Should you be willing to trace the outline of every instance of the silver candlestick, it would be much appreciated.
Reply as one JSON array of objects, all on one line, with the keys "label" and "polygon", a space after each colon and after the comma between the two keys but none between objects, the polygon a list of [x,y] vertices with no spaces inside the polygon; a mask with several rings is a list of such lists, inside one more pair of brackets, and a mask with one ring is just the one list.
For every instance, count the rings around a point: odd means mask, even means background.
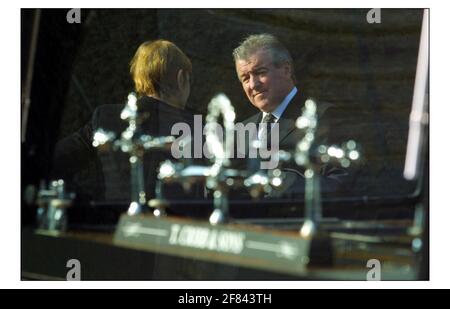
[{"label": "silver candlestick", "polygon": [[144,174],[143,158],[146,151],[151,151],[170,148],[171,143],[175,142],[175,138],[171,136],[163,137],[155,137],[143,134],[141,126],[146,117],[138,111],[137,100],[135,93],[130,93],[125,107],[120,114],[121,119],[128,122],[128,127],[121,133],[120,138],[116,138],[115,133],[106,131],[100,128],[94,133],[93,144],[94,147],[99,147],[108,143],[112,144],[114,150],[120,149],[121,151],[129,154],[129,159],[131,171],[131,202],[128,211],[128,215],[136,215],[142,212],[146,204],[146,200]]}]

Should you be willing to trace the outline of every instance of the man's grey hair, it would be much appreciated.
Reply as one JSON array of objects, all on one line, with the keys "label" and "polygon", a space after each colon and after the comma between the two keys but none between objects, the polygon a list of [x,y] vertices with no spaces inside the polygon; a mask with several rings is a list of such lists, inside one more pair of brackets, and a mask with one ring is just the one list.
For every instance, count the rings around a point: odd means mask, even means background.
[{"label": "man's grey hair", "polygon": [[292,78],[295,82],[295,76],[294,71],[293,60],[289,52],[285,46],[274,36],[270,34],[264,33],[266,34],[257,34],[248,36],[238,47],[233,50],[233,56],[235,62],[239,60],[247,60],[255,53],[260,50],[265,50],[269,52],[271,56],[274,65],[278,67],[285,63],[287,63],[291,66]]}]

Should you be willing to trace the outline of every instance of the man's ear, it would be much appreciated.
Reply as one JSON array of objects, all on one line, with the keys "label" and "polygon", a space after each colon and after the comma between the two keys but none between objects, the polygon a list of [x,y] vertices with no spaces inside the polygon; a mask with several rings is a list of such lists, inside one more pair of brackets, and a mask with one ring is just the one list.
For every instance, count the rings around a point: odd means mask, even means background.
[{"label": "man's ear", "polygon": [[291,76],[292,74],[292,67],[290,63],[287,62],[283,64],[283,68],[285,73],[287,76]]}]

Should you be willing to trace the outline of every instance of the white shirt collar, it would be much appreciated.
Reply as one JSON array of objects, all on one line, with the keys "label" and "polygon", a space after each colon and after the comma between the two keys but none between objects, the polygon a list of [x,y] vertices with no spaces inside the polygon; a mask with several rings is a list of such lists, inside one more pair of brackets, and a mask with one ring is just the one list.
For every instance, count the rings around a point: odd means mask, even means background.
[{"label": "white shirt collar", "polygon": [[[278,106],[271,114],[276,117],[276,118],[275,122],[279,122],[278,121],[294,96],[295,96],[298,91],[296,87],[294,85],[294,87],[290,92]],[[262,119],[269,113],[263,112],[263,116]]]}]

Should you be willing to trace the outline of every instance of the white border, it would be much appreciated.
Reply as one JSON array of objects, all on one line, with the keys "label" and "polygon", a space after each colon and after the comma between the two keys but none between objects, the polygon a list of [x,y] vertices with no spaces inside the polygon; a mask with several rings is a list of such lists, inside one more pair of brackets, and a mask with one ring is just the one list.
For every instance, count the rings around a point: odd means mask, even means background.
[{"label": "white border", "polygon": [[[448,135],[450,131],[448,117],[448,73],[450,52],[448,46],[448,7],[444,1],[407,1],[347,1],[345,7],[350,8],[366,7],[403,8],[412,8],[431,7],[430,17],[431,61],[431,149],[430,164],[431,238],[430,282],[257,282],[124,282],[20,282],[20,220],[19,215],[20,201],[20,111],[18,107],[20,100],[20,7],[104,7],[104,1],[16,1],[12,4],[4,4],[0,10],[2,47],[1,66],[2,80],[2,118],[1,125],[2,139],[0,188],[2,193],[2,202],[0,218],[0,288],[7,288],[173,288],[272,288],[340,288],[344,287],[361,288],[397,288],[401,287],[416,288],[441,287],[448,286],[447,274],[450,267],[446,266],[450,260],[448,246],[450,211],[450,204],[447,192],[448,176]],[[189,7],[274,7],[336,8],[336,1],[293,2],[279,1],[235,1],[231,0],[224,3],[189,3]],[[122,2],[108,3],[108,7],[142,7],[147,3],[158,8],[158,3],[132,0]],[[160,7],[186,7],[186,1],[164,1]]]}]

